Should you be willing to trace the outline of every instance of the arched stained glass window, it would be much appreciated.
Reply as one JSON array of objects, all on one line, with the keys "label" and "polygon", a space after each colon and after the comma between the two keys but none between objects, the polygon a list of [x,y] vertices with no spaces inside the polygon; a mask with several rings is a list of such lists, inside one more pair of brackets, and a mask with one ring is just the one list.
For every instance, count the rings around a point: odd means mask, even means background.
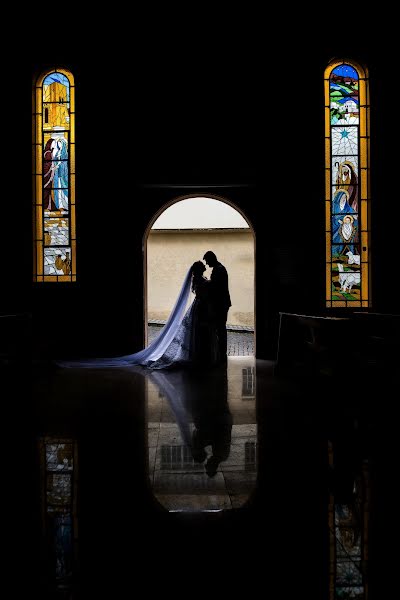
[{"label": "arched stained glass window", "polygon": [[33,235],[34,243],[34,282],[76,281],[75,170],[75,94],[74,79],[71,73],[64,69],[55,69],[41,75],[35,83],[33,98],[33,161],[34,193],[33,221],[34,227]]},{"label": "arched stained glass window", "polygon": [[369,207],[369,96],[367,71],[352,61],[333,60],[325,71],[325,127],[326,183],[326,301],[327,307],[366,307],[370,306],[369,249],[369,232],[370,228]]}]

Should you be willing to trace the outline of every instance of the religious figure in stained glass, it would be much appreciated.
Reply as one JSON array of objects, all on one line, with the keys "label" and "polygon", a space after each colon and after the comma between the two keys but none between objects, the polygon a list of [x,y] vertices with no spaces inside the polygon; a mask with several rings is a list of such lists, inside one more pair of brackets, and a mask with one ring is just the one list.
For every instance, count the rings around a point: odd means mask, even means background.
[{"label": "religious figure in stained glass", "polygon": [[58,132],[58,126],[55,126],[50,138],[47,140],[44,151],[44,168],[43,181],[44,185],[43,200],[44,209],[49,211],[62,210],[68,211],[68,146],[67,141],[62,132]]},{"label": "religious figure in stained glass", "polygon": [[[368,239],[367,182],[368,156],[367,149],[369,141],[366,134],[368,123],[366,112],[367,87],[366,78],[361,67],[342,61],[333,61],[326,71],[326,150],[327,187],[326,208],[327,222],[326,226],[327,248],[327,306],[368,306],[369,287],[368,280],[368,248],[366,243]],[[361,173],[365,176],[360,179]]]},{"label": "religious figure in stained glass", "polygon": [[348,192],[348,203],[356,213],[357,212],[358,206],[358,185],[357,170],[354,164],[348,160],[341,162],[336,162],[335,166],[337,169],[336,182],[337,190],[344,190]]},{"label": "religious figure in stained glass", "polygon": [[74,91],[72,74],[64,70],[56,70],[41,76],[36,84],[34,116],[36,121],[34,145],[36,168],[35,203],[36,207],[35,216],[35,281],[72,281],[76,279],[75,270],[75,223],[74,174],[75,155],[74,122]]},{"label": "religious figure in stained glass", "polygon": [[358,248],[358,215],[354,209],[349,205],[349,193],[345,190],[338,190],[333,198],[332,207],[332,257],[340,256],[350,251],[355,255],[359,255]]}]

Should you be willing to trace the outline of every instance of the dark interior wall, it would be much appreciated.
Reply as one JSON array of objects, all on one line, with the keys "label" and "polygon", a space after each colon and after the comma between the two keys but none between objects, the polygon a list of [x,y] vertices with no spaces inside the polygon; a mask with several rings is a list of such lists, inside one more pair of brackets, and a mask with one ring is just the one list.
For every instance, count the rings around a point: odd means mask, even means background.
[{"label": "dark interior wall", "polygon": [[[395,57],[385,50],[356,44],[313,44],[314,40],[293,39],[291,49],[264,41],[247,29],[245,36],[221,31],[203,32],[203,43],[187,29],[181,38],[149,35],[146,46],[132,48],[125,39],[97,41],[94,47],[79,38],[72,49],[38,49],[33,45],[23,62],[10,53],[3,66],[2,80],[7,92],[1,95],[4,139],[9,140],[9,150],[3,159],[2,264],[5,285],[0,299],[2,312],[33,312],[38,338],[49,351],[68,354],[124,353],[140,349],[143,342],[143,235],[150,220],[161,206],[183,193],[216,193],[236,203],[254,225],[256,240],[257,353],[260,358],[274,357],[278,311],[323,313],[325,285],[324,190],[324,121],[323,70],[333,56],[354,58],[369,67],[371,98],[371,162],[373,311],[399,312],[393,288],[393,258],[395,254],[398,208],[395,155],[390,149],[396,136],[395,107],[392,89]],[[34,75],[54,66],[63,66],[74,72],[76,91],[78,281],[74,284],[31,284],[32,250],[31,199],[31,88]],[[157,184],[187,185],[183,187],[148,187]]]}]

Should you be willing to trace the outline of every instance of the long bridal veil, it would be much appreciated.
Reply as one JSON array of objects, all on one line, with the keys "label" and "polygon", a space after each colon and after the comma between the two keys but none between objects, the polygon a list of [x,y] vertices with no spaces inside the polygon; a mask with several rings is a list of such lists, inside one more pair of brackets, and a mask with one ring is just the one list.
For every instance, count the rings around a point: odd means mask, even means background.
[{"label": "long bridal veil", "polygon": [[66,368],[77,368],[84,367],[88,368],[129,367],[139,365],[155,369],[166,368],[176,363],[183,363],[189,360],[189,343],[193,303],[185,314],[191,287],[192,272],[191,267],[186,275],[181,289],[173,309],[159,336],[149,344],[147,348],[133,354],[110,358],[95,358],[83,360],[67,361],[57,361],[58,366]]}]

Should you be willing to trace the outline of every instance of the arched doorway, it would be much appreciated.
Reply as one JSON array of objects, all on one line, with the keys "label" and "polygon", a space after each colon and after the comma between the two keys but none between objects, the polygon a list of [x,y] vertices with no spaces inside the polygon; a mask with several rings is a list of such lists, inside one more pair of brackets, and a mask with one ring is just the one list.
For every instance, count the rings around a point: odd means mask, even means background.
[{"label": "arched doorway", "polygon": [[[144,245],[145,299],[145,338],[146,344],[155,337],[169,315],[188,269],[194,261],[201,260],[207,250],[212,250],[228,271],[232,306],[228,314],[228,355],[255,355],[255,235],[252,226],[240,209],[227,199],[214,195],[190,195],[178,197],[161,208],[154,216],[145,233]],[[204,275],[210,276],[210,269]]]},{"label": "arched doorway", "polygon": [[[232,306],[228,314],[228,366],[199,373],[182,369],[149,373],[146,379],[148,462],[150,483],[155,497],[164,509],[174,512],[211,512],[243,507],[255,490],[257,475],[257,434],[254,344],[255,307],[254,303],[255,245],[254,232],[249,222],[236,206],[224,198],[208,195],[196,196],[192,195],[177,198],[160,209],[150,223],[145,236],[145,276],[146,337],[151,339],[154,328],[161,329],[173,306],[187,271],[194,261],[202,260],[206,250],[212,250],[228,272]],[[246,352],[244,340],[251,336],[253,341],[252,352]]]}]

